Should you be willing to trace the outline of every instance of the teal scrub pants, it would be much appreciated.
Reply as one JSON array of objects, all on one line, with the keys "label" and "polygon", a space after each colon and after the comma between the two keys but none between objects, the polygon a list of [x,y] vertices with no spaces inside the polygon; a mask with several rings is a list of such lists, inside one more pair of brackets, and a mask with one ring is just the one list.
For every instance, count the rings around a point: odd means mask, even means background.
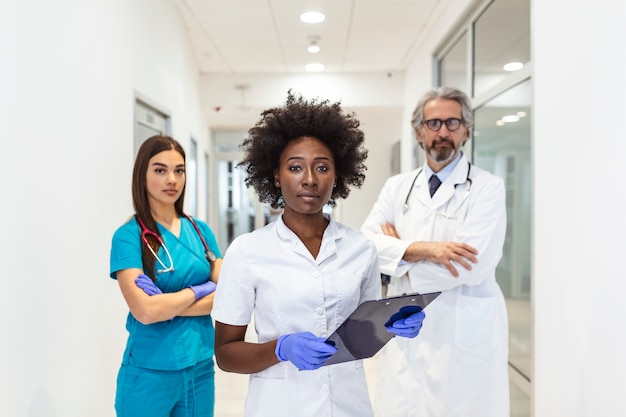
[{"label": "teal scrub pants", "polygon": [[117,417],[213,417],[214,413],[215,392],[214,379],[214,364],[212,358],[192,367],[177,371],[166,371],[154,370],[125,365],[121,367],[118,374],[115,407]]}]

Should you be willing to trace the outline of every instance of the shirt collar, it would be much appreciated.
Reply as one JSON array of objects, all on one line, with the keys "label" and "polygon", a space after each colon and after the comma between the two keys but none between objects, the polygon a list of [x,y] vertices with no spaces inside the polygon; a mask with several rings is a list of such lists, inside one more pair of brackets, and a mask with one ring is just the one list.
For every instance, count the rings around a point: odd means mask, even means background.
[{"label": "shirt collar", "polygon": [[[455,168],[463,155],[462,151],[457,154],[454,160],[438,172],[436,174],[442,184],[448,178]],[[432,175],[436,173],[429,167],[427,161],[424,165],[424,171],[426,179],[429,180]]]}]

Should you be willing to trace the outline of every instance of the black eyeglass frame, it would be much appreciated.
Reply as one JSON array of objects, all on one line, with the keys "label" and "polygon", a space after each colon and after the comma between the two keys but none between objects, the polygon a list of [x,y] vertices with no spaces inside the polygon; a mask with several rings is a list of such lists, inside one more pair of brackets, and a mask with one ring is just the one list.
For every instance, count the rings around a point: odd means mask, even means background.
[{"label": "black eyeglass frame", "polygon": [[[436,118],[432,119],[424,120],[422,124],[426,126],[429,130],[434,131],[439,131],[444,123],[448,131],[456,131],[464,124],[464,120],[459,118],[449,118],[444,120]],[[452,123],[458,123],[457,127],[453,128],[449,125]],[[436,123],[437,126],[431,126],[432,123]]]}]

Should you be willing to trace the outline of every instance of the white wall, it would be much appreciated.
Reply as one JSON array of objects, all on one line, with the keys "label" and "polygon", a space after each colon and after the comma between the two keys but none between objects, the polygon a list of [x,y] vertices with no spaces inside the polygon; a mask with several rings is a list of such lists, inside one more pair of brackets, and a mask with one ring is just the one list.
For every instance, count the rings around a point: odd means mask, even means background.
[{"label": "white wall", "polygon": [[[202,103],[207,112],[209,124],[215,129],[235,129],[244,127],[245,131],[256,122],[261,112],[268,108],[282,105],[285,101],[288,90],[292,89],[295,94],[301,94],[308,99],[327,99],[334,102],[339,100],[344,108],[351,108],[359,114],[359,107],[401,107],[404,84],[403,74],[368,73],[358,74],[342,74],[324,73],[322,74],[311,74],[278,76],[265,74],[226,75],[218,74],[206,74],[201,77],[201,89]],[[239,86],[244,86],[245,90],[238,90]]]},{"label": "white wall", "polygon": [[335,217],[339,221],[354,228],[359,229],[370,211],[385,181],[392,173],[391,161],[392,157],[392,145],[401,138],[402,109],[397,107],[381,108],[367,108],[363,107],[358,109],[358,117],[361,123],[360,127],[365,135],[365,147],[368,151],[366,178],[361,188],[353,188],[347,199],[338,201]]},{"label": "white wall", "polygon": [[[27,2],[3,1],[0,10],[0,108],[3,182],[0,249],[3,281],[0,297],[0,416],[57,417],[112,417],[115,381],[126,337],[124,323],[127,310],[116,282],[107,277],[111,233],[132,213],[130,185],[133,157],[133,92],[140,92],[171,111],[174,135],[188,149],[190,133],[197,138],[201,155],[207,150],[208,132],[199,107],[197,70],[177,11],[169,0],[35,0]],[[198,157],[202,173],[203,156]]]},{"label": "white wall", "polygon": [[620,45],[626,37],[626,1],[606,0],[598,2],[573,2],[565,0],[532,1],[531,11],[534,78],[534,101],[532,158],[534,179],[533,258],[535,356],[534,373],[535,417],[565,416],[572,417],[616,416],[625,414],[624,395],[626,384],[626,327],[623,319],[626,315],[626,274],[623,267],[626,226],[624,186],[626,180],[624,118],[626,111],[626,79],[623,66],[626,61],[626,49]]}]

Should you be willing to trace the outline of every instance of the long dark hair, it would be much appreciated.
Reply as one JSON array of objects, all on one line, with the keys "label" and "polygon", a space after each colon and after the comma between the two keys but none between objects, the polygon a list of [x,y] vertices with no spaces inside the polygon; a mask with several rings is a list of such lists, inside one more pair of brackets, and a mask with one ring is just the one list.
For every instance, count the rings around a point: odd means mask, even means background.
[{"label": "long dark hair", "polygon": [[[155,220],[151,213],[147,191],[146,178],[149,161],[152,157],[161,152],[170,150],[174,150],[181,154],[185,162],[185,153],[181,145],[174,138],[167,136],[156,135],[147,139],[140,147],[137,153],[134,166],[132,180],[132,190],[133,206],[137,217],[142,221],[146,228],[161,236]],[[154,280],[156,279],[155,268],[155,259],[141,238],[142,257],[144,272]],[[184,199],[186,183],[179,198],[175,203],[175,208],[176,212],[179,216],[183,216]],[[159,242],[155,239],[148,236],[147,239],[155,252],[158,252],[159,246]]]}]

